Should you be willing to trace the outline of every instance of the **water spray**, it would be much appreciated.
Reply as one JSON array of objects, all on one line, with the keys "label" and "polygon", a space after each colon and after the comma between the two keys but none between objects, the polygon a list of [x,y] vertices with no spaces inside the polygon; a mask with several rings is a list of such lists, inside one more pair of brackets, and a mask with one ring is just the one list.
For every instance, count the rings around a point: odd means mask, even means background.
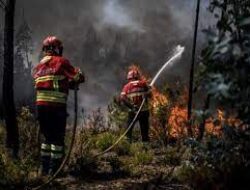
[{"label": "water spray", "polygon": [[177,58],[181,57],[181,56],[183,53],[185,49],[186,48],[179,45],[175,48],[175,50],[172,57],[165,63],[157,73],[152,80],[150,84],[150,86],[153,86],[154,84],[161,74],[166,68],[166,67],[172,63],[174,63],[177,59]]}]

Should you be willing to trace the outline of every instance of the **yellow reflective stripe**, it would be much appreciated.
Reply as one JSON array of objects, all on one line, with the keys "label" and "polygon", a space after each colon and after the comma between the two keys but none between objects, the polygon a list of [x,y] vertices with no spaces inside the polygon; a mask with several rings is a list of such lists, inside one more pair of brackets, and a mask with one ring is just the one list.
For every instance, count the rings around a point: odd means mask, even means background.
[{"label": "yellow reflective stripe", "polygon": [[63,146],[53,145],[53,143],[51,146],[51,150],[54,151],[63,151]]},{"label": "yellow reflective stripe", "polygon": [[63,153],[51,153],[51,158],[54,159],[59,159],[63,157]]},{"label": "yellow reflective stripe", "polygon": [[51,153],[49,152],[45,152],[41,151],[41,156],[51,156]]},{"label": "yellow reflective stripe", "polygon": [[52,56],[46,56],[39,62],[43,64],[51,60],[52,58]]},{"label": "yellow reflective stripe", "polygon": [[41,145],[41,149],[44,150],[50,150],[51,147],[50,144],[48,144],[42,143]]},{"label": "yellow reflective stripe", "polygon": [[67,96],[67,94],[63,92],[53,91],[39,90],[37,92],[37,96],[44,96],[51,97],[66,98]]},{"label": "yellow reflective stripe", "polygon": [[66,103],[67,99],[67,94],[65,93],[60,92],[56,91],[48,91],[41,90],[37,91],[37,96],[36,100],[39,101],[53,102],[62,103]]},{"label": "yellow reflective stripe", "polygon": [[59,91],[59,84],[58,80],[54,80],[53,82],[53,86],[56,91]]},{"label": "yellow reflective stripe", "polygon": [[40,101],[48,102],[61,103],[65,104],[67,102],[65,100],[56,98],[48,98],[40,97],[42,98],[37,98],[38,103]]},{"label": "yellow reflective stripe", "polygon": [[35,79],[36,84],[38,82],[43,82],[53,80],[51,81],[56,80],[61,80],[65,79],[65,76],[61,75],[46,75],[48,76],[39,77]]}]

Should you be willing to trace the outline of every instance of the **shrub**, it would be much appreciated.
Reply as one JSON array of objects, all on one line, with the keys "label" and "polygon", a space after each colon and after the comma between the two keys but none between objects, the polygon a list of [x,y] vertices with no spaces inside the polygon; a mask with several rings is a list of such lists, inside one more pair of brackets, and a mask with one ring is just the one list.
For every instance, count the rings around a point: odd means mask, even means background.
[{"label": "shrub", "polygon": [[123,138],[114,148],[114,150],[119,156],[124,155],[128,155],[130,151],[130,145],[129,141],[125,138]]},{"label": "shrub", "polygon": [[109,162],[109,163],[111,167],[113,172],[121,171],[120,170],[122,165],[121,161],[120,161],[118,156],[115,154],[110,154],[108,155],[110,156],[106,157],[106,161]]},{"label": "shrub", "polygon": [[123,126],[126,122],[128,115],[128,108],[125,106],[120,104],[116,97],[114,97],[108,106],[108,116],[109,124],[110,126],[114,126],[119,128],[123,127]]},{"label": "shrub", "polygon": [[153,159],[153,153],[151,151],[147,151],[143,150],[145,151],[138,152],[134,155],[133,160],[133,164],[138,165],[142,165],[151,163]]},{"label": "shrub", "polygon": [[136,143],[131,144],[130,151],[130,155],[133,156],[132,159],[132,164],[135,165],[142,165],[150,163],[153,159],[153,152],[149,150],[149,149],[146,144],[144,144],[140,142]]},{"label": "shrub", "polygon": [[143,143],[139,142],[135,142],[137,143],[132,143],[130,147],[130,152],[128,153],[132,156],[133,156],[137,153],[141,151],[143,151],[144,147]]},{"label": "shrub", "polygon": [[94,158],[89,152],[85,152],[87,153],[84,156],[74,155],[74,158],[72,158],[70,163],[69,166],[69,172],[73,175],[77,177],[82,178],[87,177],[94,173],[94,172],[97,168],[97,163],[96,158]]},{"label": "shrub", "polygon": [[176,167],[174,174],[174,178],[175,178],[182,182],[190,185],[195,189],[225,189],[229,190],[234,189],[249,189],[250,185],[249,183],[250,179],[250,158],[249,154],[250,150],[250,145],[248,140],[246,140],[250,138],[250,129],[243,130],[245,131],[238,130],[234,127],[225,127],[224,129],[223,138],[211,136],[212,137],[207,137],[206,141],[203,145],[198,142],[191,142],[186,146],[188,151],[184,153],[182,157],[182,161],[180,166]]},{"label": "shrub", "polygon": [[29,160],[31,156],[32,157],[38,158],[39,154],[39,146],[40,148],[39,140],[39,136],[38,132],[39,130],[38,125],[36,121],[35,116],[31,113],[29,108],[27,107],[22,107],[19,114],[17,118],[19,127],[20,139],[20,148],[21,158],[26,160],[28,158]]},{"label": "shrub", "polygon": [[116,138],[116,136],[108,132],[106,132],[99,134],[96,138],[96,144],[95,142],[96,147],[102,151],[106,150],[108,148],[115,142]]},{"label": "shrub", "polygon": [[173,147],[169,146],[168,147],[165,154],[164,158],[164,162],[169,165],[173,165],[175,166],[180,165],[181,161],[181,156],[178,148],[177,147]]},{"label": "shrub", "polygon": [[9,158],[7,153],[2,151],[0,153],[0,186],[4,188],[12,189],[16,189],[18,187],[22,188],[23,187],[27,184],[29,179],[30,175],[29,175],[34,168],[34,164],[33,160],[28,159],[22,160],[13,160]]}]

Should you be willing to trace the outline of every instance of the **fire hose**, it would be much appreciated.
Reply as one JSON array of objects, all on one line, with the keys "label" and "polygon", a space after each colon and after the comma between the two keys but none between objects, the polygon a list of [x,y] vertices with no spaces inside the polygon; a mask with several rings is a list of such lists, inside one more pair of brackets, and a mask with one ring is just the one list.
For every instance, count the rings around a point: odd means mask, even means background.
[{"label": "fire hose", "polygon": [[[73,128],[72,139],[70,145],[69,150],[63,161],[58,169],[52,177],[47,181],[41,185],[31,189],[33,190],[37,190],[41,189],[49,184],[56,179],[57,175],[62,171],[69,159],[71,154],[74,143],[77,125],[77,114],[78,110],[77,101],[77,87],[75,87],[74,94],[74,99],[75,103],[74,104],[74,114],[75,112],[74,119],[74,124]],[[123,134],[109,147],[105,150],[95,155],[93,158],[96,158],[103,155],[111,150],[123,139],[134,124],[136,122],[137,118],[141,111],[145,103],[146,99],[144,96],[143,100],[132,121]],[[161,68],[154,77],[149,85],[151,88],[155,83],[157,79],[158,79],[160,75],[165,69],[168,65],[172,63],[184,53],[185,48],[178,45],[175,50],[173,55]],[[88,163],[84,165],[92,164],[91,163],[91,162]]]}]

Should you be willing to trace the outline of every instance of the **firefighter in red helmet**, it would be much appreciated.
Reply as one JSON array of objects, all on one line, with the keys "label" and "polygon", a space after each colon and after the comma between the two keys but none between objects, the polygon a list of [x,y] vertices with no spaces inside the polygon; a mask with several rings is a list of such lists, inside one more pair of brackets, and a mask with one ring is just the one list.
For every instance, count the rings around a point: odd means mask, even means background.
[{"label": "firefighter in red helmet", "polygon": [[34,68],[33,77],[35,81],[37,114],[41,132],[44,137],[44,141],[41,145],[41,171],[42,175],[53,174],[58,168],[64,156],[64,141],[67,115],[66,106],[68,92],[72,84],[77,85],[84,82],[84,77],[79,68],[74,68],[66,58],[62,57],[63,51],[63,46],[61,41],[56,36],[48,36],[43,42],[43,46],[42,48],[44,56],[38,65]]},{"label": "firefighter in red helmet", "polygon": [[[128,107],[129,109],[127,124],[129,126],[133,120],[144,98],[146,98],[146,100],[141,112],[138,116],[137,121],[139,121],[141,131],[142,141],[144,142],[148,142],[149,140],[149,111],[148,100],[150,96],[150,88],[146,80],[142,79],[140,74],[138,70],[134,68],[133,68],[128,71],[127,78],[128,82],[123,88],[121,93],[120,98],[124,105]],[[129,131],[128,131],[127,136],[131,142],[132,138],[132,135],[133,125]]]}]

